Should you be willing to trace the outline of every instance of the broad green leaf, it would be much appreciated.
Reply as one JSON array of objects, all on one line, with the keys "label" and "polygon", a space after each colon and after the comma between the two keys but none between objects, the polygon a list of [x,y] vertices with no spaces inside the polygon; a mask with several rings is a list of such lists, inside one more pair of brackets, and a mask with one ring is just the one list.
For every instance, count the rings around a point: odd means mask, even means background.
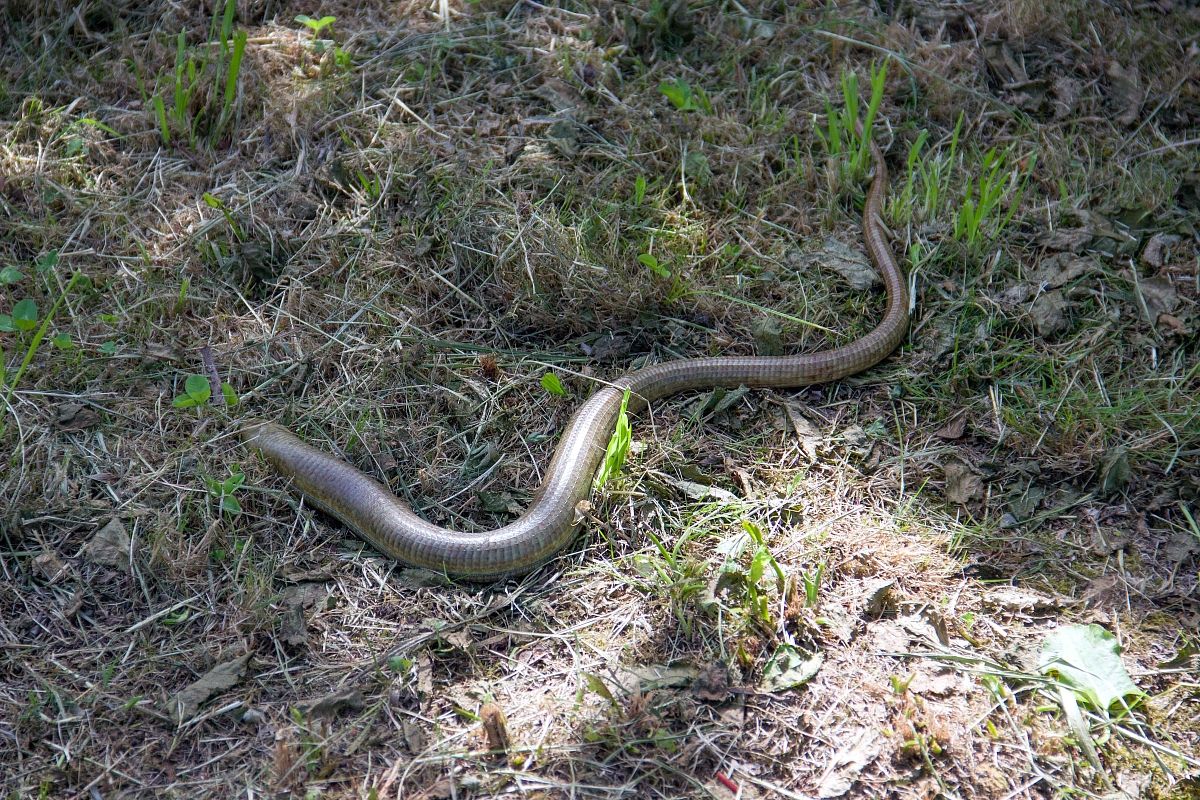
[{"label": "broad green leaf", "polygon": [[44,273],[53,269],[59,263],[59,255],[57,250],[51,250],[37,258],[35,262],[35,268],[40,273]]},{"label": "broad green leaf", "polygon": [[6,314],[0,314],[0,332],[12,332],[16,330],[12,317]]},{"label": "broad green leaf", "polygon": [[595,483],[597,489],[601,488],[610,480],[618,475],[623,465],[631,443],[631,428],[628,421],[627,408],[631,394],[628,388],[624,393],[619,411],[615,429],[607,445],[605,457]]},{"label": "broad green leaf", "polygon": [[660,263],[658,259],[653,255],[649,253],[643,253],[638,256],[638,261],[660,277],[667,278],[671,275],[670,270]]},{"label": "broad green leaf", "polygon": [[1083,701],[1107,716],[1114,703],[1132,698],[1135,702],[1146,695],[1131,680],[1119,656],[1120,649],[1115,637],[1098,624],[1065,626],[1050,633],[1044,641],[1039,661],[1039,670],[1042,674],[1051,675],[1072,688]]},{"label": "broad green leaf", "polygon": [[683,78],[678,78],[673,82],[661,82],[658,90],[667,97],[678,110],[685,111],[694,111],[700,108],[695,101],[692,88]]},{"label": "broad green leaf", "polygon": [[635,206],[640,206],[644,199],[647,188],[647,182],[644,176],[638,175],[635,181],[633,202]]},{"label": "broad green leaf", "polygon": [[221,497],[220,506],[221,511],[229,514],[235,516],[242,512],[242,508],[239,501],[233,495],[225,495]]},{"label": "broad green leaf", "polygon": [[324,16],[319,19],[315,19],[305,14],[299,14],[294,20],[304,25],[310,29],[315,33],[319,33],[321,30],[330,25],[335,21],[336,17],[329,15]]},{"label": "broad green leaf", "polygon": [[18,330],[27,331],[34,329],[37,325],[38,317],[36,304],[32,299],[26,298],[17,303],[13,308],[12,315],[12,323]]},{"label": "broad green leaf", "polygon": [[557,374],[552,372],[547,372],[542,377],[539,384],[549,393],[556,396],[563,397],[568,394]]},{"label": "broad green leaf", "polygon": [[24,275],[19,269],[13,266],[7,266],[0,270],[0,284],[7,285],[15,284],[23,279]]},{"label": "broad green leaf", "polygon": [[73,348],[73,344],[70,335],[64,332],[61,332],[52,337],[51,342],[55,348],[64,350]]},{"label": "broad green leaf", "polygon": [[185,381],[185,393],[198,404],[206,403],[211,396],[211,387],[208,378],[202,375],[192,374],[187,377]]},{"label": "broad green leaf", "polygon": [[823,663],[823,655],[820,651],[810,652],[789,644],[780,644],[765,667],[759,687],[765,692],[782,692],[798,687],[809,681],[816,675]]},{"label": "broad green leaf", "polygon": [[678,78],[671,82],[663,82],[659,84],[659,91],[667,97],[679,111],[701,111],[712,114],[712,105],[703,89],[698,87],[694,89],[683,78]]},{"label": "broad green leaf", "polygon": [[108,356],[114,355],[117,351],[117,345],[115,341],[108,341],[101,344],[99,348],[100,352]]},{"label": "broad green leaf", "polygon": [[230,476],[223,482],[223,488],[226,493],[230,493],[239,488],[245,483],[245,474],[241,471],[239,466],[235,464],[230,468],[231,472]]},{"label": "broad green leaf", "polygon": [[616,706],[617,702],[611,691],[600,677],[590,673],[584,672],[582,675],[589,690],[594,693],[599,695],[605,699],[611,704]]},{"label": "broad green leaf", "polygon": [[236,406],[240,401],[235,389],[228,383],[223,383],[221,389],[226,405],[230,407]]}]

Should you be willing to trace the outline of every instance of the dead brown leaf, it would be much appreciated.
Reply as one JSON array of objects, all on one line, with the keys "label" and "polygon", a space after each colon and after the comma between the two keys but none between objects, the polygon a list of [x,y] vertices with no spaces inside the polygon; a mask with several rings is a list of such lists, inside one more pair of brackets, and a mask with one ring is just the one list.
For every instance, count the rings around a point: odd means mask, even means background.
[{"label": "dead brown leaf", "polygon": [[60,579],[70,568],[52,551],[44,551],[33,559],[32,565],[35,571],[46,583],[51,584]]},{"label": "dead brown leaf", "polygon": [[1108,66],[1106,73],[1110,83],[1110,97],[1119,112],[1117,122],[1126,126],[1130,125],[1137,119],[1145,98],[1145,90],[1141,85],[1139,68],[1135,65],[1127,69],[1114,59]]},{"label": "dead brown leaf", "polygon": [[1138,280],[1138,288],[1144,304],[1148,322],[1157,325],[1160,315],[1172,313],[1178,305],[1179,300],[1178,293],[1169,279],[1158,277]]},{"label": "dead brown leaf", "polygon": [[1044,259],[1030,277],[1030,281],[1040,288],[1057,289],[1087,273],[1093,266],[1093,262],[1090,258],[1077,256],[1069,253],[1056,253]]},{"label": "dead brown leaf", "polygon": [[947,500],[962,505],[966,505],[982,497],[983,493],[983,483],[979,476],[974,473],[969,466],[960,461],[951,461],[943,465],[945,485],[944,493]]},{"label": "dead brown leaf", "polygon": [[1141,253],[1141,260],[1149,266],[1157,269],[1163,267],[1167,262],[1167,255],[1172,247],[1178,244],[1182,237],[1174,234],[1157,233],[1150,237]]},{"label": "dead brown leaf", "polygon": [[865,767],[875,760],[882,751],[883,739],[879,734],[869,729],[860,729],[857,733],[849,732],[840,738],[847,740],[847,744],[837,751],[830,760],[818,784],[817,793],[818,798],[835,798],[846,794],[852,787]]},{"label": "dead brown leaf", "polygon": [[1043,337],[1050,336],[1065,330],[1068,326],[1066,315],[1067,302],[1063,292],[1059,290],[1054,290],[1042,294],[1035,299],[1028,313],[1038,334]]},{"label": "dead brown leaf", "polygon": [[245,675],[250,654],[245,654],[239,658],[219,664],[169,699],[166,706],[167,712],[176,723],[182,723],[193,717],[202,705],[212,697],[235,686]]},{"label": "dead brown leaf", "polygon": [[786,415],[800,441],[800,448],[810,460],[815,460],[824,438],[819,428],[809,418],[809,410],[803,404],[793,401],[788,401],[783,404]]},{"label": "dead brown leaf", "polygon": [[331,717],[346,709],[356,710],[363,707],[364,701],[361,691],[354,689],[344,689],[305,703],[298,704],[299,709],[309,718],[324,717]]},{"label": "dead brown leaf", "polygon": [[92,427],[99,423],[100,419],[99,414],[91,408],[83,404],[70,402],[58,406],[54,425],[61,430],[68,431],[77,431]]},{"label": "dead brown leaf", "polygon": [[83,547],[83,555],[91,562],[127,571],[129,568],[131,541],[129,536],[119,519],[113,518]]},{"label": "dead brown leaf", "polygon": [[937,430],[935,431],[934,435],[942,439],[953,440],[961,438],[966,430],[967,419],[967,415],[966,411],[960,411],[955,413],[952,417]]}]

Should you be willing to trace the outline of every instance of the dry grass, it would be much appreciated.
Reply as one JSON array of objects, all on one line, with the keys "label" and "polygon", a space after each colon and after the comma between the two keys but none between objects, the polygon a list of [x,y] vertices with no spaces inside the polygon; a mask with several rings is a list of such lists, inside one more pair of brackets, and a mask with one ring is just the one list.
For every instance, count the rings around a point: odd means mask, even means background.
[{"label": "dry grass", "polygon": [[[31,298],[40,316],[65,297],[13,392],[0,391],[0,782],[7,797],[730,797],[785,796],[1028,798],[1077,796],[1196,797],[1200,714],[1195,655],[1168,663],[1197,639],[1199,355],[1197,12],[1180,4],[913,3],[815,8],[780,2],[615,4],[240,2],[236,24],[248,41],[232,104],[226,108],[213,9],[161,1],[136,12],[99,0],[77,4],[10,3],[0,23],[0,270],[0,315]],[[243,414],[276,418],[390,483],[428,519],[467,530],[497,526],[528,500],[564,423],[591,383],[643,362],[688,355],[817,349],[864,332],[880,312],[878,296],[849,289],[827,256],[829,238],[858,249],[858,194],[816,136],[842,74],[891,57],[881,121],[893,171],[888,211],[896,252],[909,254],[917,306],[908,343],[883,365],[839,385],[739,395],[714,412],[708,395],[674,398],[639,420],[626,473],[595,500],[594,521],[573,551],[517,584],[460,588],[379,558],[239,449],[228,431]],[[1091,766],[1035,667],[1046,632],[1070,622],[1097,622],[1115,633],[1146,703],[1116,725],[1094,720],[1101,770]],[[952,236],[963,194],[993,146],[1032,176],[1010,226],[979,243]],[[789,582],[783,592],[764,580],[762,613],[745,585],[742,521],[755,522]],[[818,674],[799,691],[762,691],[768,659],[783,643],[824,654]],[[214,372],[242,398],[237,407],[172,408],[188,375]],[[944,162],[938,202],[908,201],[905,155],[925,129],[925,163]],[[198,71],[165,143],[153,96],[172,109],[178,31]],[[712,111],[678,112],[657,87],[678,78],[703,91]],[[35,331],[0,332],[0,357],[11,385]],[[240,514],[223,513],[209,484],[241,469]],[[332,47],[320,53],[296,14],[334,15]],[[550,369],[573,395],[556,399],[538,385]],[[210,687],[181,712],[178,693],[200,679]],[[661,279],[637,261],[646,252],[672,272]],[[965,122],[954,158],[949,143],[960,112]],[[802,588],[821,569],[814,604]]]}]

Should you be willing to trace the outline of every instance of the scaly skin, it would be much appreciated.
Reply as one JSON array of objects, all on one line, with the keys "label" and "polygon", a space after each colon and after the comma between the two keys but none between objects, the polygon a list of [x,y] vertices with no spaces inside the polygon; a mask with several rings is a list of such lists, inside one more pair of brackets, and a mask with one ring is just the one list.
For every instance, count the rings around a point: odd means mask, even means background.
[{"label": "scaly skin", "polygon": [[542,483],[528,509],[515,521],[494,531],[464,533],[433,525],[415,514],[380,483],[346,463],[307,444],[279,424],[251,421],[239,431],[246,445],[259,452],[309,500],[343,522],[380,551],[401,561],[471,580],[493,580],[527,573],[550,559],[569,544],[577,526],[577,505],[588,497],[592,482],[614,428],[625,388],[631,391],[631,407],[637,408],[683,390],[722,386],[793,387],[835,380],[870,368],[891,353],[904,338],[909,321],[905,278],[886,243],[882,223],[882,202],[887,180],[882,153],[873,143],[874,176],[866,197],[863,216],[864,240],[872,261],[886,284],[889,300],[885,317],[875,329],[847,345],[816,353],[789,356],[727,357],[683,359],[654,365],[626,374],[590,397],[570,420]]}]

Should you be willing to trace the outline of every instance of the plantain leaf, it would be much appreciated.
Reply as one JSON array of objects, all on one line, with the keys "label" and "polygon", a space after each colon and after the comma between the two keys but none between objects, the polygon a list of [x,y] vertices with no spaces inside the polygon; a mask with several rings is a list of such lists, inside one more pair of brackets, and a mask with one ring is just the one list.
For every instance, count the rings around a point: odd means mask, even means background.
[{"label": "plantain leaf", "polygon": [[1127,697],[1135,702],[1146,695],[1132,681],[1119,656],[1120,648],[1114,635],[1097,624],[1066,626],[1051,632],[1044,641],[1039,661],[1039,672],[1050,675],[1072,688],[1080,699],[1106,716],[1115,702],[1128,708]]}]

